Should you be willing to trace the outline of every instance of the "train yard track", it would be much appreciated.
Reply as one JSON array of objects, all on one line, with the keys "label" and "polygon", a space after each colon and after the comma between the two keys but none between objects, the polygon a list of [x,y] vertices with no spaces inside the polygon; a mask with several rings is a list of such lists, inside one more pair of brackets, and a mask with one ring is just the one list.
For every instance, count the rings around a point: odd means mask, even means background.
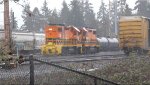
[{"label": "train yard track", "polygon": [[[83,55],[72,55],[68,56],[70,55],[66,56],[48,56],[38,55],[40,54],[36,55],[38,54],[33,55],[34,57],[34,59],[40,60],[45,62],[58,63],[65,63],[69,62],[67,63],[72,62],[86,62],[91,61],[106,60],[113,60],[126,58],[123,52],[103,52],[95,54]],[[23,63],[19,66],[24,65],[29,65],[29,61]],[[34,65],[39,64],[41,64],[37,62],[33,62],[36,64]],[[28,56],[26,55],[25,59],[26,57],[28,60],[29,56],[28,54]]]},{"label": "train yard track", "polygon": [[[47,62],[56,63],[60,63],[75,62],[86,62],[91,61],[106,60],[110,60],[121,59],[126,58],[123,52],[101,52],[101,53],[86,55],[72,55],[68,56],[70,55],[66,56],[49,56],[37,55],[33,55],[35,59],[41,60]],[[27,63],[23,63],[22,65],[28,65],[29,62],[25,62]],[[35,64],[40,64],[36,62],[35,62]]]},{"label": "train yard track", "polygon": [[[109,53],[103,53],[92,55],[86,55],[70,56],[64,56],[46,57],[39,55],[34,55],[34,58],[45,62],[49,62],[65,66],[65,67],[70,66],[70,64],[76,67],[73,67],[78,70],[82,70],[84,68],[82,67],[77,67],[83,64],[84,63],[93,63],[95,68],[98,68],[104,66],[109,63],[111,63],[108,61],[114,60],[126,58],[122,52],[114,53],[115,52],[111,52]],[[21,65],[20,65],[16,68],[8,70],[0,69],[0,76],[1,76],[0,78],[10,78],[16,76],[25,77],[23,76],[29,75],[29,64],[30,66],[29,62],[26,62]],[[50,73],[52,71],[58,71],[61,69],[56,70],[56,68],[40,63],[39,63],[35,61],[34,64],[35,70],[35,74],[37,74]],[[87,68],[90,68],[90,66],[87,66]]]}]

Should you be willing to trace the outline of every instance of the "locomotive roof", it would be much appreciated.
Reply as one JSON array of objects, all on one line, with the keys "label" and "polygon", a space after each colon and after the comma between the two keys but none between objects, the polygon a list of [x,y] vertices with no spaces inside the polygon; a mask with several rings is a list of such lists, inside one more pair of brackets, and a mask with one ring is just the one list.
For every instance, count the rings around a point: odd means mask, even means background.
[{"label": "locomotive roof", "polygon": [[121,16],[119,21],[121,22],[124,21],[141,21],[143,19],[149,19],[149,18],[142,16]]},{"label": "locomotive roof", "polygon": [[77,27],[73,26],[69,26],[67,27],[71,27],[74,28],[76,31],[80,32],[80,31]]},{"label": "locomotive roof", "polygon": [[13,34],[20,35],[34,35],[32,34],[37,35],[46,35],[43,33],[31,33],[33,32],[29,33],[25,33],[21,32],[22,33],[18,32],[13,32]]},{"label": "locomotive roof", "polygon": [[83,26],[83,30],[87,32],[88,30],[84,27]]},{"label": "locomotive roof", "polygon": [[54,25],[61,26],[65,26],[65,24],[53,24],[49,23],[48,25]]}]

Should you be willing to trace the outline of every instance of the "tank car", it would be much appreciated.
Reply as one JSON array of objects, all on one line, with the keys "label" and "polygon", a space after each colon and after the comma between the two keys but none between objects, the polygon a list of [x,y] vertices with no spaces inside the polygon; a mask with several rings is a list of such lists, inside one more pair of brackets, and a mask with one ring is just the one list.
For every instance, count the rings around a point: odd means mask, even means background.
[{"label": "tank car", "polygon": [[24,33],[16,32],[12,32],[12,37],[15,53],[17,49],[18,50],[20,54],[29,54],[34,52],[39,53],[40,53],[40,51],[41,45],[45,43],[45,35],[42,33]]},{"label": "tank car", "polygon": [[119,43],[117,38],[112,38],[100,37],[102,38],[97,38],[98,43],[100,47],[99,49],[100,53],[102,51],[115,51],[119,50]]},{"label": "tank car", "polygon": [[[30,33],[16,32],[12,32],[12,36],[11,34],[12,40],[11,38],[12,42],[11,42],[13,53],[16,53],[18,49],[18,52],[22,54],[26,54],[33,53],[33,49],[34,51],[38,51],[40,54],[40,51],[41,45],[45,43],[45,34],[41,33]],[[1,29],[0,32],[0,40],[5,39],[4,33],[4,29]]]},{"label": "tank car", "polygon": [[119,50],[119,42],[117,38],[108,38],[108,43],[109,43],[108,47],[109,45],[108,50],[112,51],[116,51]]}]

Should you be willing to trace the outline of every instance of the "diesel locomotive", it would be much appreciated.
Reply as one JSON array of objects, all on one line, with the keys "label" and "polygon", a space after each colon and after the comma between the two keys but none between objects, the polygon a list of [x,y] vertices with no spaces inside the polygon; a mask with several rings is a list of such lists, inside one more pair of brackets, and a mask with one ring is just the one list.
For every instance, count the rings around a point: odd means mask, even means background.
[{"label": "diesel locomotive", "polygon": [[101,51],[109,51],[118,50],[119,48],[118,40],[115,38],[97,38],[96,33],[96,29],[91,29],[86,27],[78,28],[74,26],[70,26],[51,24],[45,27],[45,45],[42,46],[41,50],[42,54],[55,55],[61,55],[78,54],[92,54],[97,53]]}]

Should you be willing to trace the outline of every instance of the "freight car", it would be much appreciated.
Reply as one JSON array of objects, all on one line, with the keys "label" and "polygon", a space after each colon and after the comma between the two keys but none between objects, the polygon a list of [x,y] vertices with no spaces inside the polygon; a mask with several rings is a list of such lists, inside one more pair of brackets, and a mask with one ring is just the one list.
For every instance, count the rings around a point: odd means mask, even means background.
[{"label": "freight car", "polygon": [[42,33],[23,33],[13,32],[12,35],[12,41],[13,39],[15,54],[17,49],[18,50],[20,54],[30,54],[34,52],[35,53],[40,53],[40,49],[42,44],[44,44],[45,39],[45,35]]},{"label": "freight car", "polygon": [[150,19],[146,18],[147,17],[137,16],[122,16],[121,18],[120,16],[119,25],[119,45],[122,50],[124,50],[124,51],[127,55],[131,52],[133,52],[133,51],[138,53],[139,54],[148,53],[150,49]]},{"label": "freight car", "polygon": [[[36,52],[40,53],[40,49],[42,44],[45,44],[45,34],[41,33],[25,33],[21,32],[23,33],[19,32],[12,32],[12,36],[11,34],[12,39],[10,40],[12,40],[11,45],[12,43],[12,49],[13,53],[17,53],[18,52],[20,54],[29,54],[35,52]],[[4,31],[2,28],[0,31],[0,40],[2,41],[4,38]]]},{"label": "freight car", "polygon": [[119,46],[119,42],[117,38],[112,38],[100,37],[102,38],[97,38],[98,43],[100,47],[99,50],[99,52],[106,51],[119,51],[120,50]]}]

